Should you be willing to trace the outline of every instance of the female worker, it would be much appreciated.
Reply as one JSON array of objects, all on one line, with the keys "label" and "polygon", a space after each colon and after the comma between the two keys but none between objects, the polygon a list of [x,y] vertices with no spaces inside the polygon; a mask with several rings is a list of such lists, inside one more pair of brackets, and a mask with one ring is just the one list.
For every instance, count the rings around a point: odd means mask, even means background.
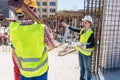
[{"label": "female worker", "polygon": [[[80,34],[79,38],[78,42],[79,40],[79,43],[76,48],[78,51],[79,62],[80,68],[80,80],[91,80],[91,58],[92,54],[91,56],[94,47],[95,45],[94,33],[92,29],[91,30],[91,25],[93,22],[92,17],[87,15],[88,16],[86,16],[82,19],[84,27],[81,29],[77,29],[73,27],[69,26],[64,22],[62,22],[62,26],[65,27],[67,28],[65,29],[69,29],[75,32],[78,32]],[[86,77],[85,75],[86,72]]]}]

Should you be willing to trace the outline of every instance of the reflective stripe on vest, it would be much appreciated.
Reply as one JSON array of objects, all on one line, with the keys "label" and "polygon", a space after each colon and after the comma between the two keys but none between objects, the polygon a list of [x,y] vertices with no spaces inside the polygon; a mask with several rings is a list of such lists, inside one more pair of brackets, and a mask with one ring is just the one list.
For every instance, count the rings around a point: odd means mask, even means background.
[{"label": "reflective stripe on vest", "polygon": [[92,53],[91,52],[94,50],[89,50],[81,48],[80,49],[82,50],[86,52]]},{"label": "reflective stripe on vest", "polygon": [[48,56],[45,61],[44,59],[44,62],[39,65],[35,68],[23,68],[21,65],[21,69],[25,71],[35,71],[39,69],[43,66],[48,62]]},{"label": "reflective stripe on vest", "polygon": [[[23,62],[37,62],[41,59],[39,58],[25,58],[19,57],[19,59]],[[47,50],[47,48],[45,46],[43,53],[41,54],[44,54]]]},{"label": "reflective stripe on vest", "polygon": [[[80,38],[79,42],[85,45],[90,45],[92,43],[87,43],[87,42],[89,38],[93,32],[91,29],[90,29],[83,34],[82,35],[82,31],[85,29],[81,29],[80,34]],[[89,48],[83,49],[85,48],[81,48],[78,46],[75,48],[83,54],[87,56],[90,56],[93,50],[93,48]]]},{"label": "reflective stripe on vest", "polygon": [[85,45],[90,45],[92,43],[81,43]]},{"label": "reflective stripe on vest", "polygon": [[[48,62],[48,57],[43,61],[45,62],[43,62],[35,68],[23,68],[21,64],[21,69],[25,71],[35,71],[42,67],[43,66]],[[40,61],[40,58],[18,58],[23,62],[36,62]],[[41,54],[44,55],[46,53],[47,49],[45,46],[43,53]]]}]

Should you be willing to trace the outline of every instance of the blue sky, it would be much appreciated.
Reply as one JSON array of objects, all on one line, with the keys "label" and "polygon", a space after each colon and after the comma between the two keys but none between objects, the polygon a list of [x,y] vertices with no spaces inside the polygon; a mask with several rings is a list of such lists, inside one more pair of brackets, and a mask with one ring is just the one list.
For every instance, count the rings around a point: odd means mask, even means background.
[{"label": "blue sky", "polygon": [[73,10],[84,9],[84,0],[58,0],[58,10]]}]

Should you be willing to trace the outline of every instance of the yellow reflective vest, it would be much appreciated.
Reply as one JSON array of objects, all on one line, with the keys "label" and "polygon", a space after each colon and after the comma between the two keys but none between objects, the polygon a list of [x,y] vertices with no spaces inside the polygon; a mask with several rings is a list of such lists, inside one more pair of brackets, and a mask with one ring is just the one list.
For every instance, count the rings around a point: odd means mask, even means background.
[{"label": "yellow reflective vest", "polygon": [[21,63],[20,73],[24,76],[27,77],[33,77],[40,76],[45,73],[48,69],[48,53],[45,42],[44,41],[44,25],[35,23],[31,25],[29,25],[21,26],[19,22],[14,22],[10,24],[10,35],[11,41],[13,45],[15,48],[16,53],[19,58],[19,59]]},{"label": "yellow reflective vest", "polygon": [[[94,31],[90,29],[86,31],[86,32],[82,34],[83,29],[81,29],[80,33],[80,37],[79,42],[85,45],[89,45],[91,43],[87,43],[87,42],[89,38],[93,32]],[[86,48],[81,48],[77,46],[76,49],[83,54],[87,56],[91,56],[91,54],[93,50],[93,48],[88,48],[84,49]]]}]

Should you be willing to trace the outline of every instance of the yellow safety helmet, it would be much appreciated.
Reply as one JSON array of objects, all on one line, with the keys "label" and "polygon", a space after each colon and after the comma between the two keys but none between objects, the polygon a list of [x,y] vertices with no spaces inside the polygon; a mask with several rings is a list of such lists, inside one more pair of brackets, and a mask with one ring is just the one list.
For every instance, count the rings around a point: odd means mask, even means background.
[{"label": "yellow safety helmet", "polygon": [[[24,0],[24,1],[28,6],[36,9],[37,7],[37,5],[36,0]],[[22,10],[21,9],[17,9],[16,12],[18,13],[22,13]]]}]

